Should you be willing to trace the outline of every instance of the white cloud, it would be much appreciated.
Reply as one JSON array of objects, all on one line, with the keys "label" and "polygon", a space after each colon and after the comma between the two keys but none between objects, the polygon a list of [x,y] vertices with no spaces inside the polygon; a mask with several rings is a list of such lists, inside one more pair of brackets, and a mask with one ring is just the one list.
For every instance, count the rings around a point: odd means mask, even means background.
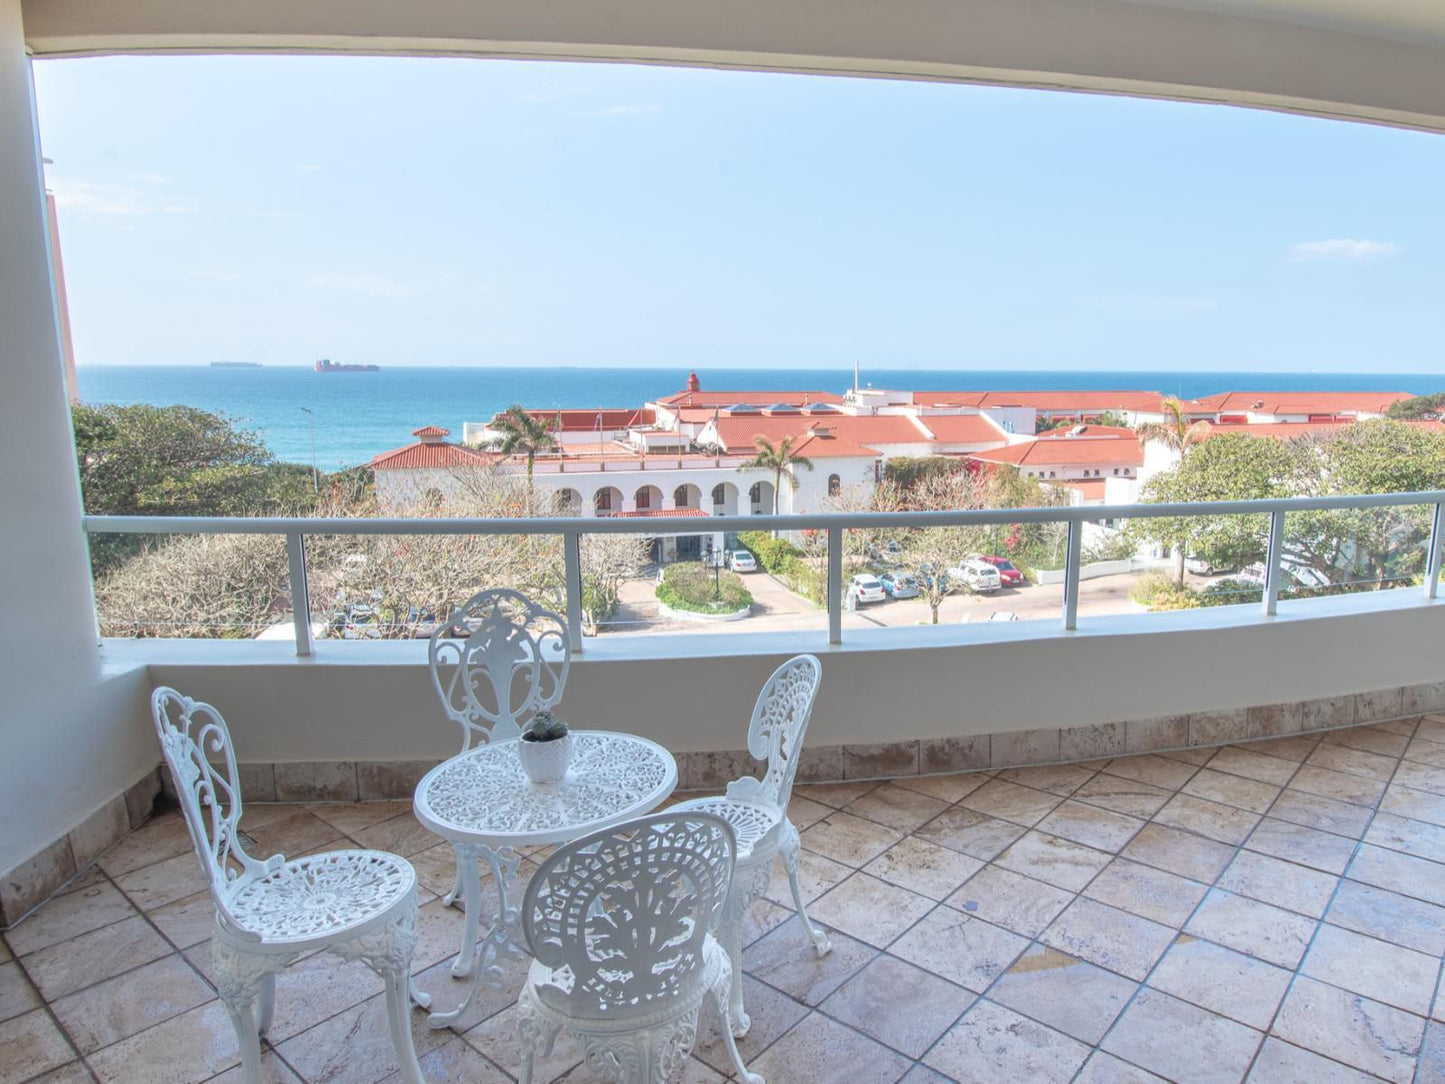
[{"label": "white cloud", "polygon": [[418,284],[367,273],[315,273],[305,277],[301,284],[307,288],[360,294],[373,297],[398,298],[412,296],[419,292]]},{"label": "white cloud", "polygon": [[186,214],[195,212],[195,206],[179,201],[157,199],[136,189],[81,181],[62,181],[51,185],[58,207],[86,215],[127,218],[143,217],[160,214]]},{"label": "white cloud", "polygon": [[1293,262],[1312,262],[1329,260],[1359,262],[1366,262],[1397,255],[1403,251],[1402,246],[1393,242],[1364,239],[1329,239],[1296,243],[1289,248],[1286,258]]}]

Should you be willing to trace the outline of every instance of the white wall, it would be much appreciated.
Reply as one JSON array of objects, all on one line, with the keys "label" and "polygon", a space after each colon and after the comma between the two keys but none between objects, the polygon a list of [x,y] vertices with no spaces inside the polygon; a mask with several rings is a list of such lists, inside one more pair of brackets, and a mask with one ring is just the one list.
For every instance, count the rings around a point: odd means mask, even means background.
[{"label": "white wall", "polygon": [[80,527],[80,500],[49,262],[42,181],[33,123],[31,86],[17,0],[0,0],[0,330],[0,450],[9,466],[0,472],[0,595],[5,610],[0,625],[0,669],[5,685],[0,717],[0,869],[4,872],[65,833],[155,764],[159,755],[137,698],[139,688],[102,674],[85,544]]}]

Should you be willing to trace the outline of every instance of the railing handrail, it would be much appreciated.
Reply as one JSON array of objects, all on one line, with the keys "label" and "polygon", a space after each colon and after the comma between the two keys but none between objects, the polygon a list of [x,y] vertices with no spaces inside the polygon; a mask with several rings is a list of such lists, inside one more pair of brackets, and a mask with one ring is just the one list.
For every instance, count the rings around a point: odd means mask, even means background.
[{"label": "railing handrail", "polygon": [[502,518],[452,517],[263,517],[87,515],[81,519],[86,531],[93,533],[182,534],[271,534],[358,535],[421,534],[555,534],[685,534],[714,533],[702,524],[720,519],[728,525],[716,530],[730,530],[741,519],[749,530],[810,530],[880,528],[919,528],[1052,522],[1075,523],[1105,520],[1339,510],[1445,503],[1445,490],[1400,493],[1184,503],[1152,503],[938,511],[859,512],[679,517],[583,517],[569,516]]},{"label": "railing handrail", "polygon": [[1287,513],[1408,506],[1434,506],[1425,573],[1425,597],[1436,600],[1445,557],[1445,490],[1422,492],[1166,504],[1086,505],[1006,509],[673,517],[562,517],[493,518],[383,517],[218,517],[83,515],[82,526],[89,533],[282,535],[286,538],[297,654],[312,654],[309,598],[307,592],[305,537],[309,535],[551,535],[563,538],[569,638],[574,651],[582,651],[580,537],[589,534],[698,535],[741,529],[769,531],[822,531],[828,540],[827,580],[828,642],[841,643],[843,599],[843,531],[847,529],[907,529],[1062,522],[1068,525],[1062,619],[1065,631],[1076,627],[1080,580],[1082,523],[1151,518],[1260,514],[1270,518],[1262,612],[1273,617],[1281,584]]}]

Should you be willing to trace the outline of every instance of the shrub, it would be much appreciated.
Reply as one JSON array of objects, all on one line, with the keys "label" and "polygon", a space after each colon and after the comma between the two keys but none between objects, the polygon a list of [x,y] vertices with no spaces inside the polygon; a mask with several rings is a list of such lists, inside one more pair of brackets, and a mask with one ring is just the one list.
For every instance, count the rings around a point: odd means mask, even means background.
[{"label": "shrub", "polygon": [[1139,577],[1130,589],[1128,598],[1137,603],[1143,605],[1150,605],[1157,594],[1175,586],[1173,579],[1163,572],[1153,571]]},{"label": "shrub", "polygon": [[1236,579],[1227,578],[1214,581],[1204,588],[1199,595],[1199,605],[1209,607],[1249,603],[1260,603],[1263,598],[1263,588],[1259,585]]},{"label": "shrub", "polygon": [[656,597],[671,609],[710,614],[730,614],[751,606],[752,596],[736,573],[728,571],[715,571],[699,563],[671,564],[664,569],[662,581],[656,589]]},{"label": "shrub", "polygon": [[1159,612],[1195,608],[1201,605],[1199,594],[1187,586],[1178,584],[1171,576],[1161,572],[1151,572],[1139,578],[1130,590],[1129,596],[1132,601],[1147,607],[1152,611]]},{"label": "shrub", "polygon": [[756,531],[748,531],[737,534],[738,542],[750,551],[765,570],[775,574],[786,574],[790,566],[801,554],[801,550],[786,539],[774,537],[766,532]]}]

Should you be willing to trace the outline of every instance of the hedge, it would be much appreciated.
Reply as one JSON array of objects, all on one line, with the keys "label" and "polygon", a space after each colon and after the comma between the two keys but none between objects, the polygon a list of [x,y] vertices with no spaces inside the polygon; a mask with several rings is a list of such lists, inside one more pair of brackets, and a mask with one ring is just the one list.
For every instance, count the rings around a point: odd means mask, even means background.
[{"label": "hedge", "polygon": [[671,609],[710,614],[729,614],[751,607],[752,596],[736,573],[710,569],[700,563],[686,562],[665,566],[663,579],[656,589],[656,597]]}]

